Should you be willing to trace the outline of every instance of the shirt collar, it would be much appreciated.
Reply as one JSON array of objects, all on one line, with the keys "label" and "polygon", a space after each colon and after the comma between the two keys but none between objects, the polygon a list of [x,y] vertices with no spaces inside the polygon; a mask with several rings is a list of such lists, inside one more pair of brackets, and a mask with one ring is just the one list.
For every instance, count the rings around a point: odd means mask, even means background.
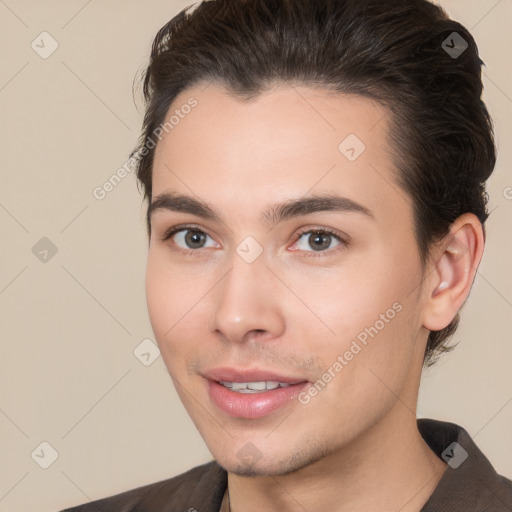
[{"label": "shirt collar", "polygon": [[475,443],[467,431],[460,426],[453,423],[424,418],[417,420],[418,428],[422,436],[434,453],[447,463],[446,469],[431,496],[420,512],[438,512],[442,511],[459,512],[466,512],[475,510],[512,511],[512,482],[497,473],[489,461]]}]

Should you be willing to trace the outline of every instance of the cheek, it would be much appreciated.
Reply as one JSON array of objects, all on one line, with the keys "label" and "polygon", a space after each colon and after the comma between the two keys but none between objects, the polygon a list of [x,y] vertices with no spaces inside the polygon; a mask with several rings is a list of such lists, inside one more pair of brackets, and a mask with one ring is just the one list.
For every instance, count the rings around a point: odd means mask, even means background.
[{"label": "cheek", "polygon": [[175,349],[177,344],[172,341],[178,339],[177,335],[187,324],[187,313],[191,308],[197,294],[190,285],[186,283],[175,273],[170,272],[158,251],[150,249],[146,271],[146,295],[148,311],[151,325],[158,345],[167,367],[171,370],[169,364],[182,354]]},{"label": "cheek", "polygon": [[[402,272],[406,272],[410,269],[402,270],[391,255],[380,254],[370,257],[353,258],[348,264],[344,262],[337,267],[326,269],[298,272],[290,269],[283,279],[292,285],[295,294],[302,299],[303,304],[293,301],[295,312],[287,308],[288,316],[294,316],[296,320],[311,318],[310,326],[316,329],[317,335],[325,334],[327,339],[342,345],[376,323],[379,331],[394,321],[397,311],[403,303],[408,291],[407,280],[403,278]],[[310,313],[305,310],[306,305]]]},{"label": "cheek", "polygon": [[377,414],[391,404],[399,394],[408,376],[414,355],[416,336],[415,323],[417,304],[415,293],[411,293],[411,285],[418,270],[414,265],[398,266],[394,256],[389,255],[362,267],[362,271],[353,272],[338,279],[334,278],[328,301],[325,292],[321,298],[323,318],[335,332],[334,341],[323,348],[322,360],[326,371],[336,376],[331,379],[333,383],[326,388],[324,405],[326,409],[351,414],[355,422],[364,421],[361,405]]},{"label": "cheek", "polygon": [[155,247],[149,250],[146,272],[146,297],[150,322],[164,362],[171,375],[182,381],[194,370],[191,365],[198,357],[210,348],[207,334],[208,318],[209,296],[218,276],[210,270],[192,264],[188,266],[179,267],[170,263],[165,250]]},{"label": "cheek", "polygon": [[154,251],[150,250],[146,271],[146,296],[149,316],[154,333],[159,343],[163,338],[166,331],[172,327],[172,319],[167,315],[173,310],[171,302],[174,298],[174,294],[170,292],[170,282],[166,274],[161,271],[161,266],[158,260],[154,255]]},{"label": "cheek", "polygon": [[[345,390],[351,389],[353,396],[371,395],[375,386],[380,387],[376,374],[391,382],[404,378],[414,349],[415,332],[414,327],[417,305],[415,294],[411,292],[412,284],[419,270],[415,263],[399,262],[398,255],[383,250],[364,258],[359,258],[349,265],[339,267],[338,271],[332,270],[312,276],[305,274],[294,285],[298,296],[308,298],[305,302],[318,319],[306,322],[300,320],[301,338],[315,342],[314,346],[310,343],[306,350],[314,352],[326,370],[331,369],[331,373],[344,376],[337,379]],[[333,369],[340,355],[343,361]],[[302,318],[296,314],[294,318]]]}]

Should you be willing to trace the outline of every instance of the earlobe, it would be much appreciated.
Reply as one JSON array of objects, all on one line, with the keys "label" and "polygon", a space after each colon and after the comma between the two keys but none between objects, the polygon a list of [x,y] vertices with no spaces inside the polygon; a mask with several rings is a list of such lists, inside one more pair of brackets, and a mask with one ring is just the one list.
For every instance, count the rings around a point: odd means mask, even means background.
[{"label": "earlobe", "polygon": [[423,316],[423,324],[425,328],[436,331],[447,327],[465,301],[471,289],[477,269],[482,257],[484,241],[482,225],[478,219],[472,214],[464,214],[453,223],[449,233],[440,245],[441,250],[432,273],[427,281],[428,289],[428,297]]}]

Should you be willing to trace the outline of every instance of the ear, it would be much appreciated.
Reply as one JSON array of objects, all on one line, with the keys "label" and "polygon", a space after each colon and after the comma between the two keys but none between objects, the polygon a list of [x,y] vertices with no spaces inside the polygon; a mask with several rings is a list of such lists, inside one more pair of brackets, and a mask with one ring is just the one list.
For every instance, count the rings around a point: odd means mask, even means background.
[{"label": "ear", "polygon": [[433,268],[426,280],[427,289],[425,291],[427,296],[422,318],[424,327],[432,331],[438,331],[448,326],[468,296],[483,254],[484,242],[484,234],[482,225],[475,215],[467,213],[459,217],[452,225],[450,231],[435,251],[436,260]]}]

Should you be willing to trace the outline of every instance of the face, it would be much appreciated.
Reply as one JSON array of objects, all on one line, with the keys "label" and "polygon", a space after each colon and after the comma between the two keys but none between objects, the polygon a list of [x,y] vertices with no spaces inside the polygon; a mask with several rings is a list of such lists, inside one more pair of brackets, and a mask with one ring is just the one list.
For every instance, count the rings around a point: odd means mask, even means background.
[{"label": "face", "polygon": [[415,395],[426,333],[419,320],[422,303],[421,283],[422,269],[414,234],[411,199],[397,186],[387,139],[388,111],[367,99],[302,87],[278,87],[250,102],[242,102],[220,87],[211,85],[203,90],[197,86],[181,93],[170,108],[168,118],[176,109],[183,113],[157,144],[153,172],[151,235],[146,278],[146,291],[151,324],[164,361],[183,403],[214,457],[227,471],[249,475],[275,475],[288,473],[343,449],[396,408],[398,397]]}]

